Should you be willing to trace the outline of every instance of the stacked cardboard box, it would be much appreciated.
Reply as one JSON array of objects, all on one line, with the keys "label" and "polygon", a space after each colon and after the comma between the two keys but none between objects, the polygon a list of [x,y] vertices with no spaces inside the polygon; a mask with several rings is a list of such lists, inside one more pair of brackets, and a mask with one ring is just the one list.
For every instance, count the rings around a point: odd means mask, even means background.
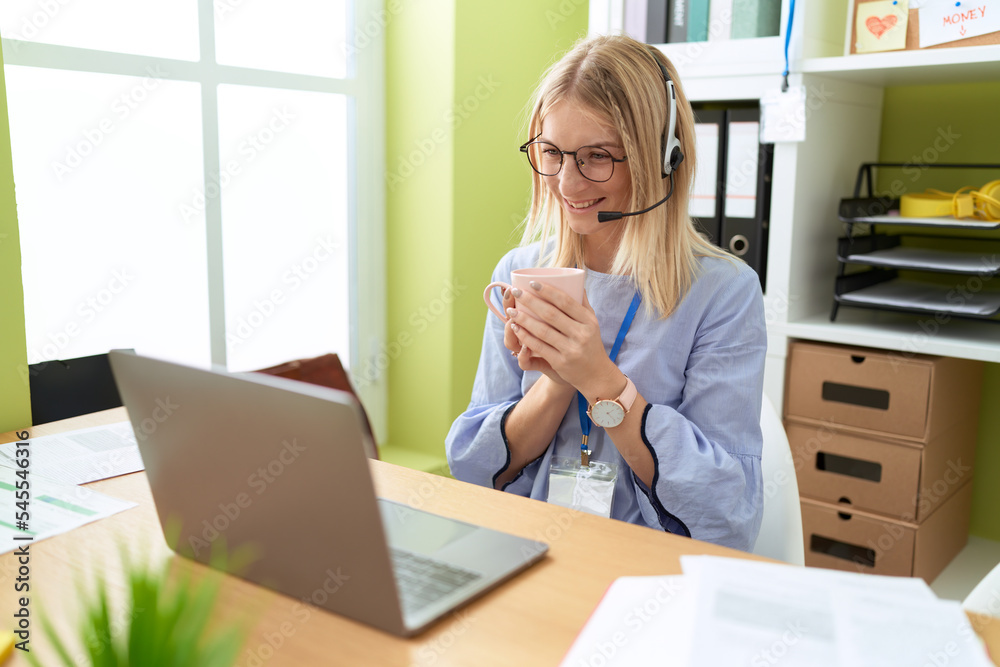
[{"label": "stacked cardboard box", "polygon": [[796,467],[801,500],[807,565],[880,574],[919,576],[930,582],[967,543],[973,469],[983,364],[977,361],[794,341],[790,348],[786,390],[785,423]]}]

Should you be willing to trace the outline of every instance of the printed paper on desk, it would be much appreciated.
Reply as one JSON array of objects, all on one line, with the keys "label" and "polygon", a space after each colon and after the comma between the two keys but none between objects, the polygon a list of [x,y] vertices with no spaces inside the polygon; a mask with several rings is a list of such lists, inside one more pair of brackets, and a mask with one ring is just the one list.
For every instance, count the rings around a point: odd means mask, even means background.
[{"label": "printed paper on desk", "polygon": [[954,0],[938,0],[933,2],[926,2],[919,8],[920,44],[921,48],[1000,31],[1000,0],[980,0],[976,2],[963,1],[957,4]]},{"label": "printed paper on desk", "polygon": [[[742,665],[775,664],[774,658],[779,657],[782,664],[822,667],[883,667],[887,665],[945,665],[952,667],[990,667],[974,633],[958,602],[938,600],[922,580],[861,574],[707,556],[681,556],[681,562],[685,575],[698,574],[697,607],[694,624],[695,665]],[[716,641],[724,635],[726,642]]]},{"label": "printed paper on desk", "polygon": [[667,664],[664,660],[665,650],[669,647],[670,655],[669,665],[683,667],[690,664],[695,586],[689,577],[675,576],[620,577],[610,586],[561,663],[561,667],[574,667],[600,665],[604,667]]},{"label": "printed paper on desk", "polygon": [[857,53],[869,53],[905,49],[908,18],[908,0],[881,0],[876,2],[856,3],[856,40],[855,48]]}]

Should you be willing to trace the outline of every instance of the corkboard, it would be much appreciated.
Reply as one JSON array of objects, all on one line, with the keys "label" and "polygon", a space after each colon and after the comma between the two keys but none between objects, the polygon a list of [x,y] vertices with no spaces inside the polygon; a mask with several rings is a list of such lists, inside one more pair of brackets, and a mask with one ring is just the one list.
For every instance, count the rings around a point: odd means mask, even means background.
[{"label": "corkboard", "polygon": [[[978,36],[966,38],[954,41],[927,47],[929,49],[1000,44],[1000,31]],[[919,9],[910,9],[908,12],[906,42],[905,50],[921,50],[919,44]],[[853,0],[850,4],[850,13],[847,31],[850,36],[848,47],[848,54],[856,54],[857,35],[856,30],[856,5],[878,0]]]}]

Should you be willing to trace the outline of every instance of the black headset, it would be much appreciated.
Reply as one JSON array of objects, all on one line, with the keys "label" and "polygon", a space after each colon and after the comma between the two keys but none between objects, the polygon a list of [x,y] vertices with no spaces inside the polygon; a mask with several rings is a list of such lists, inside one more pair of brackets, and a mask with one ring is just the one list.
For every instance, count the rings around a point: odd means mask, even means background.
[{"label": "black headset", "polygon": [[629,212],[613,211],[599,211],[598,216],[598,223],[620,220],[624,217],[636,216],[650,211],[669,200],[673,192],[673,173],[682,162],[684,158],[676,132],[677,108],[675,88],[665,67],[650,47],[650,55],[661,71],[663,78],[669,112],[668,122],[661,140],[662,166],[662,178],[670,178],[670,185],[667,195],[661,200],[651,206],[638,211]]},{"label": "black headset", "polygon": [[662,177],[666,178],[681,164],[684,158],[676,132],[677,108],[675,87],[665,67],[650,49],[650,54],[662,73],[669,112],[669,119],[661,143],[663,163]]}]

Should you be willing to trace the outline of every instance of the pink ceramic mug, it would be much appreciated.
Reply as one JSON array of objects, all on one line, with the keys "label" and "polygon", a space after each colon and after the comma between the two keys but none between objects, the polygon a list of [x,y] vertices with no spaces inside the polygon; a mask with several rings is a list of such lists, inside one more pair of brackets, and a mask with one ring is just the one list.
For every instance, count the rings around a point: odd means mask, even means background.
[{"label": "pink ceramic mug", "polygon": [[[577,302],[582,303],[583,299],[586,273],[583,269],[573,268],[528,268],[512,270],[510,283],[498,282],[490,283],[484,291],[484,300],[491,311],[506,323],[507,319],[505,313],[498,309],[491,299],[491,291],[498,286],[505,289],[516,288],[526,291],[530,289],[530,283],[534,281],[557,288],[564,291]],[[518,305],[519,310],[532,314],[528,308]]]}]

